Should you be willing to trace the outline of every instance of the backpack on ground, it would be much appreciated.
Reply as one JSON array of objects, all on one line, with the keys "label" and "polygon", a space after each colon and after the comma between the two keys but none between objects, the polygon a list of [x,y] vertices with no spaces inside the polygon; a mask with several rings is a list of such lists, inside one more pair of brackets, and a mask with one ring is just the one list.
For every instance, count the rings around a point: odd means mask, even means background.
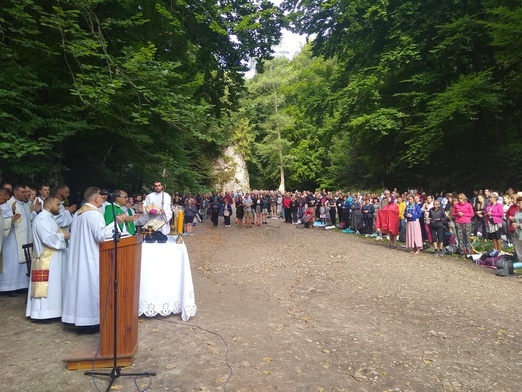
[{"label": "backpack on ground", "polygon": [[513,264],[512,260],[510,258],[504,257],[503,256],[497,261],[496,266],[497,269],[496,274],[498,276],[507,276],[514,273]]},{"label": "backpack on ground", "polygon": [[443,249],[443,253],[447,255],[455,254],[458,253],[458,248],[457,246],[453,244],[449,244]]}]

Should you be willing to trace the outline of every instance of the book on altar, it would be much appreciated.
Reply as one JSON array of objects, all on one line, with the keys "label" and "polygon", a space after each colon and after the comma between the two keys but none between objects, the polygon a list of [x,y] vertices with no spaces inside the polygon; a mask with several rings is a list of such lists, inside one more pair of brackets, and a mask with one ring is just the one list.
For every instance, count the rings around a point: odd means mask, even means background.
[{"label": "book on altar", "polygon": [[144,230],[146,230],[150,227],[151,227],[153,231],[157,231],[161,229],[164,226],[165,222],[164,220],[152,219],[142,226]]},{"label": "book on altar", "polygon": [[[111,222],[106,226],[104,235],[105,239],[105,241],[112,240],[114,237],[114,222]],[[120,237],[123,237],[130,236],[130,232],[129,234],[126,229],[126,225],[122,226],[124,227],[123,231],[120,231]]]}]

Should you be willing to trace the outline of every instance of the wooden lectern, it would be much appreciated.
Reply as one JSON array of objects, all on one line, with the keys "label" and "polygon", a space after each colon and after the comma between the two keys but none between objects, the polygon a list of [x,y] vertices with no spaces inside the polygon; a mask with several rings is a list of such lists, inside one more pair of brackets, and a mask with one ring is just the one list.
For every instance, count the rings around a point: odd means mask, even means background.
[{"label": "wooden lectern", "polygon": [[[117,244],[118,267],[117,320],[117,366],[122,367],[131,365],[137,350],[138,342],[138,318],[140,283],[142,235],[122,237]],[[76,370],[80,369],[89,370],[93,368],[111,368],[114,363],[113,353],[114,349],[114,293],[113,289],[114,277],[113,248],[115,242],[111,240],[100,243],[100,341],[90,342],[79,345],[65,360],[67,370]],[[97,355],[98,345],[101,346]]]}]

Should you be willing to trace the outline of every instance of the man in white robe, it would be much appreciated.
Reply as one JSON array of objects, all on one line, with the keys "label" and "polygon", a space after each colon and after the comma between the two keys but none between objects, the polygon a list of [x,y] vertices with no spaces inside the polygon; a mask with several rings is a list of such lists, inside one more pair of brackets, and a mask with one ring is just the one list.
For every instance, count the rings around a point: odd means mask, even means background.
[{"label": "man in white robe", "polygon": [[26,202],[26,187],[21,185],[16,185],[13,189],[13,196],[7,202],[8,208],[2,208],[2,214],[4,219],[4,223],[11,221],[7,237],[4,238],[3,249],[3,271],[0,275],[0,291],[8,292],[8,296],[16,296],[15,291],[28,288],[29,284],[29,278],[27,275],[27,267],[22,246],[33,242],[29,206]]},{"label": "man in white robe", "polygon": [[108,200],[107,202],[108,193],[109,193],[107,189],[103,189],[99,192],[102,194],[103,200],[102,206],[98,209],[102,215],[105,215],[105,211],[107,207],[111,204]]},{"label": "man in white robe", "polygon": [[94,326],[100,324],[99,273],[99,243],[104,240],[105,228],[105,221],[98,209],[103,204],[103,197],[99,194],[100,188],[90,187],[85,192],[83,205],[74,216],[71,226],[71,237],[66,272],[65,287],[62,318],[62,322],[73,324],[77,326]]},{"label": "man in white robe", "polygon": [[44,184],[40,187],[39,194],[36,198],[36,202],[37,201],[43,205],[44,202],[47,197],[49,197],[50,193],[50,189],[49,185],[45,184]]},{"label": "man in white robe", "polygon": [[[11,225],[11,218],[4,218],[2,212],[2,216],[0,216],[0,275],[3,271],[3,244],[4,236],[7,236],[9,233]],[[0,208],[3,212],[5,208],[6,211],[11,211],[10,208],[6,202],[10,199],[11,195],[10,190],[2,188],[0,191]]]},{"label": "man in white robe", "polygon": [[61,202],[60,209],[60,213],[54,217],[54,218],[61,229],[62,228],[69,229],[72,222],[72,214],[77,210],[77,205],[75,204],[66,207],[64,203],[68,198],[70,194],[70,190],[68,186],[64,184],[59,184],[56,189],[54,196],[58,198]]},{"label": "man in white robe", "polygon": [[154,187],[155,191],[146,196],[144,207],[144,213],[148,215],[148,220],[157,220],[165,223],[161,228],[161,232],[166,235],[168,235],[170,231],[170,221],[172,217],[171,196],[163,190],[163,186],[161,181],[154,181]]},{"label": "man in white robe", "polygon": [[66,265],[66,241],[70,236],[69,232],[61,230],[53,217],[60,213],[60,200],[54,197],[47,197],[44,202],[43,209],[33,221],[34,258],[32,262],[32,268],[30,280],[30,290],[26,310],[26,316],[35,319],[47,319],[62,317],[63,285],[62,273]]}]

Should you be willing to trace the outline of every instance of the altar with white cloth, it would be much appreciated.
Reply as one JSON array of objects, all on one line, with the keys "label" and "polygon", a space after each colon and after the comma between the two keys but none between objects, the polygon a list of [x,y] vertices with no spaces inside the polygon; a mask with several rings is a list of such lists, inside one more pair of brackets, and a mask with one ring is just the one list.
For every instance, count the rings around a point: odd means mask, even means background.
[{"label": "altar with white cloth", "polygon": [[166,316],[181,313],[182,320],[186,321],[196,314],[196,308],[194,290],[189,259],[185,243],[176,244],[176,236],[169,236],[167,243],[142,243],[141,276],[139,303],[139,315],[153,317],[157,315]]}]

